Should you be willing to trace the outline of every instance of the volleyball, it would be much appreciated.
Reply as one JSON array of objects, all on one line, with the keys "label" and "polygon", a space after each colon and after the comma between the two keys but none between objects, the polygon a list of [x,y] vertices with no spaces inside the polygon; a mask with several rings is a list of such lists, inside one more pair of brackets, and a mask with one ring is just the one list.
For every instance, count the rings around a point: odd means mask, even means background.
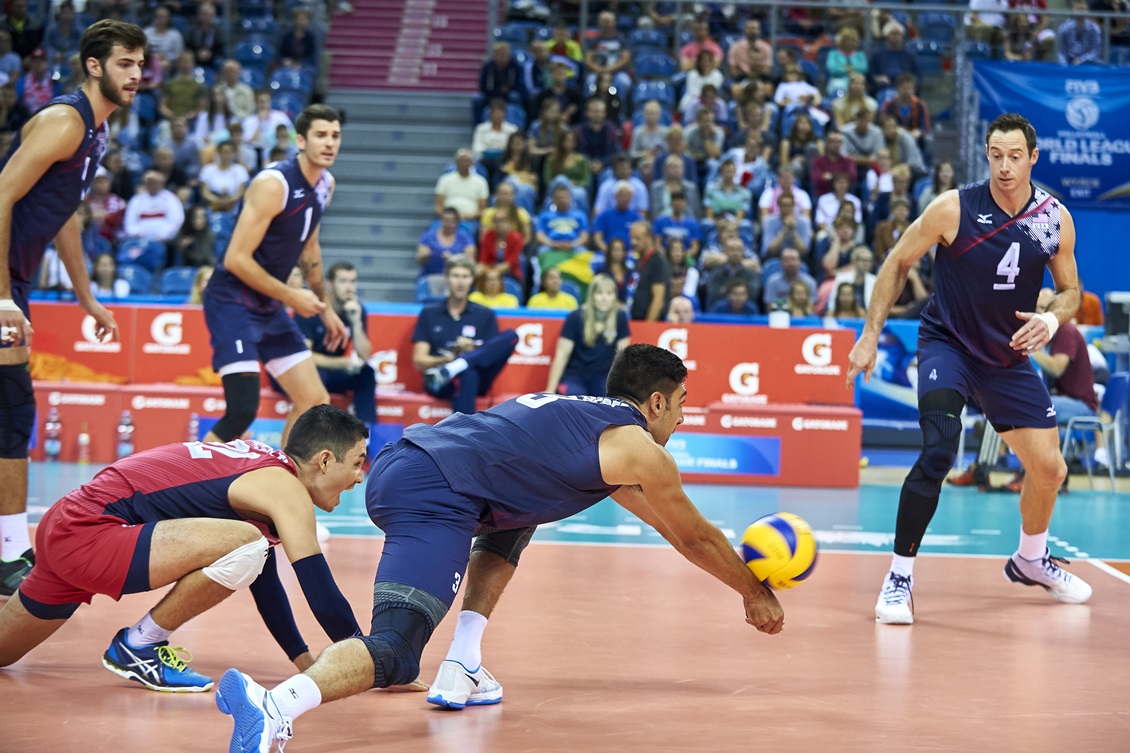
[{"label": "volleyball", "polygon": [[779,512],[758,518],[745,531],[741,540],[741,554],[748,567],[763,584],[775,590],[790,589],[807,579],[815,568],[818,552],[817,544],[810,525],[796,514]]}]

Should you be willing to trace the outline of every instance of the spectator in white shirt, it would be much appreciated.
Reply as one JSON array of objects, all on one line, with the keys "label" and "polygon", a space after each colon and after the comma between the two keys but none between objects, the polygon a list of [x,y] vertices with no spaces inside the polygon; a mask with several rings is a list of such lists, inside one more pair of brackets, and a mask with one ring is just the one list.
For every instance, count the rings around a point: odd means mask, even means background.
[{"label": "spectator in white shirt", "polygon": [[255,95],[256,110],[242,120],[244,140],[259,151],[260,161],[264,160],[273,141],[273,136],[278,125],[285,124],[289,130],[293,130],[294,126],[288,115],[280,110],[273,109],[271,102],[271,96],[269,91],[261,91]]},{"label": "spectator in white shirt", "polygon": [[473,155],[469,149],[459,149],[455,156],[456,170],[443,174],[436,183],[434,209],[437,216],[442,217],[443,210],[448,207],[454,208],[464,222],[471,221],[476,223],[487,205],[490,193],[486,179],[473,169]]},{"label": "spectator in white shirt", "polygon": [[126,237],[165,242],[171,241],[178,234],[184,221],[184,210],[181,202],[175,194],[165,188],[165,177],[156,170],[147,170],[144,176],[143,187],[128,201],[125,214],[124,228]]},{"label": "spectator in white shirt", "polygon": [[250,175],[244,166],[235,161],[235,145],[230,141],[224,141],[217,146],[217,161],[204,166],[201,170],[199,176],[201,195],[212,212],[225,212],[233,209],[241,198],[250,179]]},{"label": "spectator in white shirt", "polygon": [[777,215],[778,198],[781,193],[791,193],[795,202],[795,214],[811,221],[812,211],[812,204],[811,199],[806,192],[795,185],[795,174],[788,165],[778,168],[778,185],[765,188],[760,197],[758,203],[762,223],[766,218]]},{"label": "spectator in white shirt", "polygon": [[490,103],[488,120],[477,125],[474,129],[472,143],[472,152],[474,159],[482,164],[487,169],[489,184],[494,185],[501,163],[501,159],[511,135],[519,130],[517,125],[506,121],[506,101],[500,98],[494,98]]},{"label": "spectator in white shirt", "polygon": [[256,95],[252,88],[241,80],[242,70],[241,64],[237,60],[229,59],[223,63],[220,74],[220,81],[216,84],[223,92],[232,116],[242,119],[254,114],[256,106]]},{"label": "spectator in white shirt", "polygon": [[842,204],[849,201],[854,207],[854,218],[857,223],[862,222],[862,205],[859,198],[849,193],[850,183],[850,176],[846,173],[837,173],[833,176],[832,185],[833,190],[820,196],[817,200],[815,211],[816,230],[825,234],[829,234],[833,232],[832,224],[838,215]]}]

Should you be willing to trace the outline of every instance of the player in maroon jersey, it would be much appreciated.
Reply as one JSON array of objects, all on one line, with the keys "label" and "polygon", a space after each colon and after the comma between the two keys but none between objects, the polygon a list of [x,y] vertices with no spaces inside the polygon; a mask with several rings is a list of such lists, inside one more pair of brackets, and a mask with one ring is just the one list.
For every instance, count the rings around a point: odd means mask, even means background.
[{"label": "player in maroon jersey", "polygon": [[100,593],[118,600],[122,595],[175,585],[138,623],[117,633],[102,660],[105,668],[154,690],[197,693],[212,688],[212,680],[189,669],[167,641],[172,631],[242,588],[249,587],[268,629],[300,671],[314,661],[296,626],[271,553],[271,546],[281,542],[314,615],[333,641],[361,634],[351,609],[337,587],[319,547],[315,527],[315,507],[332,512],[342,493],[361,481],[368,431],[366,425],[341,409],[320,404],[299,417],[283,452],[256,442],[187,442],[146,450],[116,462],[48,509],[36,532],[37,563],[14,597],[0,609],[0,667],[12,664],[59,629],[80,605]]}]

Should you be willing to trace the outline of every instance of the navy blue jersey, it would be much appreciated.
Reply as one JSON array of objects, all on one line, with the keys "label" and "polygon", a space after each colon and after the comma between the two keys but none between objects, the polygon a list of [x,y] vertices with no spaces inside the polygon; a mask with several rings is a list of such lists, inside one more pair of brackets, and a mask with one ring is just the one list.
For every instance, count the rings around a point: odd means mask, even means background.
[{"label": "navy blue jersey", "polygon": [[[255,180],[261,180],[260,176],[267,176],[282,183],[286,197],[281,212],[272,219],[259,246],[252,256],[272,277],[285,282],[296,264],[310,235],[315,232],[332,193],[333,177],[325,170],[315,186],[310,186],[300,169],[297,157],[273,164],[261,171]],[[209,293],[216,301],[240,303],[259,313],[271,313],[282,309],[282,302],[253,290],[221,265],[216,270],[208,286]]]},{"label": "navy blue jersey", "polygon": [[599,436],[610,426],[637,425],[646,430],[646,421],[640,412],[629,403],[610,398],[528,394],[472,415],[454,414],[433,427],[414,425],[405,430],[404,438],[431,456],[454,491],[485,502],[486,511],[480,522],[499,528],[515,528],[564,519],[597,503],[619,487],[606,484],[602,477],[598,451]]},{"label": "navy blue jersey", "polygon": [[960,223],[957,235],[949,246],[939,244],[935,258],[933,295],[921,315],[920,340],[943,340],[955,345],[986,364],[1009,367],[1029,361],[1027,356],[1009,346],[1012,334],[1024,324],[1014,313],[1034,311],[1047,263],[1059,252],[1061,204],[1043,190],[1033,187],[1032,198],[1023,211],[1011,218],[993,201],[988,180],[960,188]]},{"label": "navy blue jersey", "polygon": [[462,314],[457,318],[451,317],[446,301],[423,307],[417,320],[412,337],[412,342],[429,342],[431,356],[441,355],[451,351],[459,337],[466,337],[475,342],[476,347],[498,334],[497,317],[492,309],[473,302],[468,302]]},{"label": "navy blue jersey", "polygon": [[[53,99],[44,108],[62,104],[75,108],[82,117],[86,131],[80,146],[70,158],[54,163],[13,208],[9,254],[9,270],[12,281],[30,282],[39,266],[47,245],[74,214],[90,186],[108,142],[108,125],[96,126],[91,104],[82,89]],[[1,172],[21,144],[21,133],[17,131],[7,152],[0,163]]]}]

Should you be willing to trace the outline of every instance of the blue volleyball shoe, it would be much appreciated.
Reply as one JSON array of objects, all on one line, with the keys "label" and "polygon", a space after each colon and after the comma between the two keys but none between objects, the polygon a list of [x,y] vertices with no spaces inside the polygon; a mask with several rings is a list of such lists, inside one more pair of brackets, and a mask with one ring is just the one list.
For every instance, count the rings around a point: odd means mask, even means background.
[{"label": "blue volleyball shoe", "polygon": [[269,692],[246,675],[233,668],[226,671],[221,679],[215,696],[217,708],[223,713],[233,717],[234,726],[228,753],[271,753],[274,743],[278,742],[277,752],[281,753],[287,742],[293,735],[291,718],[283,715]]},{"label": "blue volleyball shoe", "polygon": [[[138,682],[152,690],[163,692],[203,692],[211,689],[214,684],[212,679],[188,668],[186,662],[193,657],[185,649],[170,647],[166,641],[139,649],[129,645],[126,640],[127,628],[122,628],[114,637],[102,659],[103,667],[124,678]],[[181,657],[182,652],[188,659]]]},{"label": "blue volleyball shoe", "polygon": [[468,670],[459,662],[452,660],[444,660],[441,664],[435,681],[429,690],[427,702],[432,704],[454,709],[461,709],[467,706],[496,704],[502,701],[503,689],[493,676],[480,665],[475,671]]}]

